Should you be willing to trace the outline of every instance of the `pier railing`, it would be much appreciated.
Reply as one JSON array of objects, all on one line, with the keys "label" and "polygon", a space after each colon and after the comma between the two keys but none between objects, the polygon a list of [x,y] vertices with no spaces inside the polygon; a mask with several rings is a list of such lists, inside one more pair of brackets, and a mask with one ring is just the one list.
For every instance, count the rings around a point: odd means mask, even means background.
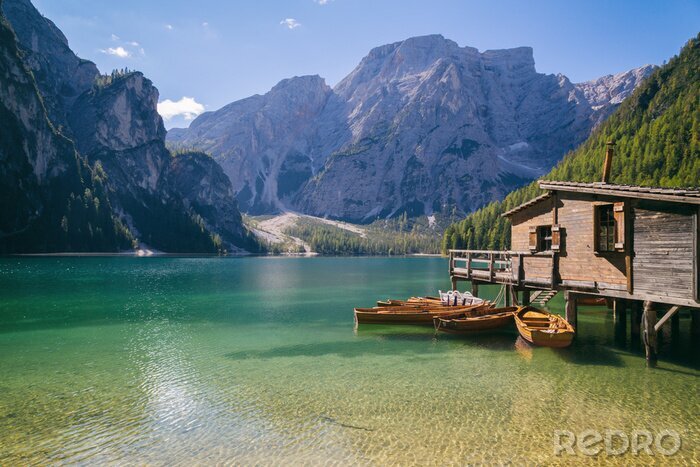
[{"label": "pier railing", "polygon": [[[555,252],[550,251],[540,252],[500,250],[449,250],[449,268],[450,276],[466,280],[490,283],[509,284],[524,286],[555,288],[556,284],[556,263]],[[526,277],[525,262],[530,261],[529,273]]]}]

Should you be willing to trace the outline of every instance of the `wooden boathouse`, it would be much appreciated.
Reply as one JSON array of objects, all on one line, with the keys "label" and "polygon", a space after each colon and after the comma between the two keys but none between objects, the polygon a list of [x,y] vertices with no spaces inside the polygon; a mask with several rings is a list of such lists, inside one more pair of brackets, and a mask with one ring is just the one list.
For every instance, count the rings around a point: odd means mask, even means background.
[{"label": "wooden boathouse", "polygon": [[700,189],[656,188],[608,184],[613,145],[609,142],[602,183],[539,181],[544,194],[503,214],[511,223],[511,251],[450,250],[449,270],[454,289],[460,280],[472,281],[473,292],[478,292],[478,284],[509,284],[516,300],[518,290],[522,293],[521,303],[544,303],[560,291],[565,293],[567,321],[577,327],[577,303],[581,298],[595,296],[610,299],[617,318],[624,320],[627,307],[632,311],[632,332],[641,335],[649,361],[655,361],[657,332],[666,321],[673,318],[681,307],[691,308],[693,333],[700,333],[700,279],[699,264],[700,242]]}]

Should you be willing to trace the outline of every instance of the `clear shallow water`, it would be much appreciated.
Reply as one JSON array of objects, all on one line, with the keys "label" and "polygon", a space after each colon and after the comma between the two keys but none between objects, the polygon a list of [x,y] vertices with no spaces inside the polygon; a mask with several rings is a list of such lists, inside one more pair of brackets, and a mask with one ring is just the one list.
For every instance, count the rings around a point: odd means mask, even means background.
[{"label": "clear shallow water", "polygon": [[[285,464],[435,465],[480,463],[664,463],[691,464],[700,462],[700,345],[690,338],[688,316],[682,316],[678,338],[664,340],[658,369],[646,369],[640,346],[624,336],[616,336],[611,316],[598,308],[583,308],[579,317],[580,333],[572,349],[532,348],[518,340],[515,330],[468,337],[434,336],[430,328],[367,326],[353,330],[352,307],[369,306],[378,298],[426,294],[449,287],[445,260],[437,258],[256,258],[234,259],[202,258],[0,258],[0,465],[75,462],[104,462],[190,465],[194,463]],[[677,430],[684,445],[675,457],[554,457],[552,439],[554,430]],[[482,295],[495,296],[497,288],[482,288]],[[561,311],[560,297],[551,303],[554,311]]]}]

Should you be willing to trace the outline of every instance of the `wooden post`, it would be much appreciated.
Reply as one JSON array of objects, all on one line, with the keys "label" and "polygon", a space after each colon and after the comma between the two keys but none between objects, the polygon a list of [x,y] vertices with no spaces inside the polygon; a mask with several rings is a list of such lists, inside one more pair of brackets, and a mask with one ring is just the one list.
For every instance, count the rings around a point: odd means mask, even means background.
[{"label": "wooden post", "polygon": [[505,296],[504,300],[505,304],[505,307],[507,307],[511,306],[511,291],[509,286],[506,286]]},{"label": "wooden post", "polygon": [[656,311],[653,302],[649,301],[644,301],[643,324],[643,342],[645,347],[646,359],[650,365],[655,365],[657,358],[657,332],[655,327],[657,320]]},{"label": "wooden post", "polygon": [[524,306],[529,306],[530,304],[530,290],[523,290],[522,293],[522,299],[521,304]]},{"label": "wooden post", "polygon": [[457,290],[457,280],[456,276],[451,276],[452,291],[453,290]]},{"label": "wooden post", "polygon": [[520,254],[518,256],[519,265],[518,263],[518,283],[519,285],[523,285],[525,278],[524,260],[524,256]]},{"label": "wooden post", "polygon": [[477,283],[474,281],[472,281],[471,284],[471,292],[473,296],[478,297],[478,283]]},{"label": "wooden post", "polygon": [[577,310],[576,295],[569,291],[565,291],[565,301],[566,319],[572,326],[577,331]]},{"label": "wooden post", "polygon": [[471,264],[471,252],[468,252],[467,255],[467,260],[466,264],[467,272],[467,277],[470,281],[472,277]]},{"label": "wooden post", "polygon": [[493,282],[494,276],[494,255],[491,253],[488,254],[489,266],[489,278],[491,282]]}]

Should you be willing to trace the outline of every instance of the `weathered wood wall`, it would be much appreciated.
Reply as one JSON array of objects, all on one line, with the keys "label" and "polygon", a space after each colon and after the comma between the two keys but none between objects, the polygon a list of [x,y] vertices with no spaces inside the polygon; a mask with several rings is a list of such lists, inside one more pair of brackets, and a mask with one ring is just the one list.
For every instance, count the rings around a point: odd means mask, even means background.
[{"label": "weathered wood wall", "polygon": [[634,209],[633,233],[635,254],[633,261],[634,293],[651,293],[658,295],[680,298],[693,299],[695,294],[694,257],[697,262],[694,210],[687,206],[673,207],[674,206],[638,202]]},{"label": "weathered wood wall", "polygon": [[[511,239],[511,250],[516,251],[528,251],[529,245],[529,226],[552,225],[553,216],[553,208],[554,198],[549,198],[523,211],[514,214],[511,219],[512,224]],[[532,279],[551,280],[552,262],[551,258],[537,257],[528,257],[524,259],[525,278]],[[514,259],[513,269],[517,271],[519,264]]]},{"label": "weathered wood wall", "polygon": [[[604,253],[597,256],[594,251],[594,202],[589,197],[568,193],[559,193],[558,196],[544,200],[540,203],[515,214],[511,218],[512,226],[511,249],[517,251],[528,251],[528,233],[531,226],[553,225],[555,221],[554,207],[556,203],[556,223],[561,226],[562,242],[558,262],[558,273],[561,280],[589,282],[601,282],[622,287],[626,285],[625,264],[625,254],[620,252]],[[526,258],[525,263],[525,277],[550,277],[552,269],[551,258]]]},{"label": "weathered wood wall", "polygon": [[598,203],[579,195],[571,193],[559,193],[558,221],[564,233],[564,238],[559,261],[559,273],[562,280],[589,281],[626,286],[625,252],[608,252],[596,254],[594,250],[595,241],[594,222],[594,206]]}]

